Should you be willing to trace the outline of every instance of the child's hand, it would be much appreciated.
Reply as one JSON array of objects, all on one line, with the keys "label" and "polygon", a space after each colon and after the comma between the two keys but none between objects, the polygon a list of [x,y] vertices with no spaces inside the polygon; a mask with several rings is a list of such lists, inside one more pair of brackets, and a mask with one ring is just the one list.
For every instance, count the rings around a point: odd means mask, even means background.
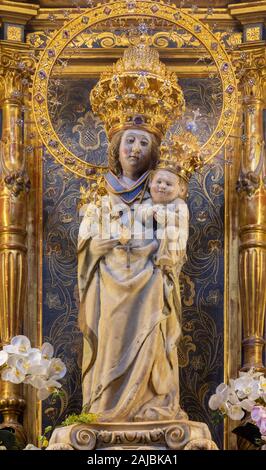
[{"label": "child's hand", "polygon": [[154,217],[157,222],[162,225],[165,225],[166,219],[166,212],[165,208],[160,205],[156,205],[154,206],[153,207],[153,211]]},{"label": "child's hand", "polygon": [[127,226],[123,225],[121,225],[120,230],[120,234],[119,241],[122,245],[126,245],[131,238],[131,231]]}]

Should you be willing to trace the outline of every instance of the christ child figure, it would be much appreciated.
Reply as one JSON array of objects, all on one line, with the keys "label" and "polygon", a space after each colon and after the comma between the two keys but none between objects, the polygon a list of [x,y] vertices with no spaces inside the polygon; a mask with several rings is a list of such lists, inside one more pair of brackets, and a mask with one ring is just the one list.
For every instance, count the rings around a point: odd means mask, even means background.
[{"label": "christ child figure", "polygon": [[166,167],[155,170],[152,175],[150,183],[150,192],[153,204],[153,215],[157,225],[157,237],[160,241],[160,245],[155,260],[156,265],[166,272],[174,270],[178,275],[186,259],[186,247],[188,236],[188,232],[189,214],[187,204],[185,200],[187,196],[187,182],[177,173],[171,168]]}]

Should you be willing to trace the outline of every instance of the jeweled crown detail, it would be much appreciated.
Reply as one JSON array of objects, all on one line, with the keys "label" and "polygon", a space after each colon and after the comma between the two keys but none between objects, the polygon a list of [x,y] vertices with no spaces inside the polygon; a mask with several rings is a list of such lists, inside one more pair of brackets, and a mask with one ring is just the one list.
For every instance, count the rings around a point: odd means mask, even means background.
[{"label": "jeweled crown detail", "polygon": [[109,139],[120,130],[136,126],[153,133],[161,140],[172,122],[178,118],[184,112],[185,104],[183,93],[175,74],[170,72],[160,60],[158,51],[150,47],[143,38],[139,43],[126,49],[122,58],[105,72],[91,92],[90,99],[93,112],[97,114],[105,124],[106,131]]}]

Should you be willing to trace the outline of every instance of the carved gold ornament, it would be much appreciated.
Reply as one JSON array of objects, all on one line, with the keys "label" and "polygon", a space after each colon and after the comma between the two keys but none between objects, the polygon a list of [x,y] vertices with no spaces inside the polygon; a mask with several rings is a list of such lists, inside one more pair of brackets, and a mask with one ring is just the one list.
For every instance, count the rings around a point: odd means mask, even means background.
[{"label": "carved gold ornament", "polygon": [[23,31],[21,26],[9,25],[7,25],[6,30],[6,39],[9,41],[22,41],[23,35]]},{"label": "carved gold ornament", "polygon": [[160,159],[157,167],[163,169],[168,169],[179,175],[187,182],[188,182],[194,171],[198,170],[203,166],[203,161],[200,156],[200,147],[196,136],[187,131],[185,131],[178,135],[173,134],[167,142],[162,142],[160,149]]},{"label": "carved gold ornament", "polygon": [[[109,31],[99,32],[83,32],[81,36],[77,37],[74,42],[68,44],[69,49],[74,48],[85,49],[92,48],[96,46],[103,49],[106,49],[114,47],[129,47],[132,43],[127,31],[121,30],[119,34]],[[194,34],[191,34],[184,30],[180,31],[179,30],[173,31],[161,30],[152,34],[149,38],[151,45],[160,48],[168,48],[171,42],[177,48],[181,48],[185,45],[189,44],[193,44],[193,49],[197,48],[201,48],[201,43],[195,38]],[[230,46],[242,44],[242,32],[230,32],[230,36],[228,38],[228,31],[215,31],[214,35],[218,41]],[[34,31],[34,33],[27,33],[26,42],[39,49],[44,49],[47,44],[47,37],[43,31]]]},{"label": "carved gold ornament", "polygon": [[251,41],[260,41],[261,39],[261,27],[259,26],[256,26],[252,27],[247,27],[246,30],[246,41],[250,42]]},{"label": "carved gold ornament", "polygon": [[237,110],[237,82],[231,62],[224,48],[211,31],[208,26],[176,6],[147,0],[135,2],[134,9],[129,9],[127,3],[122,1],[112,2],[84,11],[69,22],[56,32],[42,54],[35,74],[33,86],[33,108],[36,125],[42,140],[51,155],[60,163],[70,171],[79,176],[91,179],[93,171],[102,172],[107,170],[103,167],[97,167],[82,160],[70,151],[60,140],[51,122],[48,109],[48,86],[50,76],[58,58],[73,39],[85,30],[107,20],[113,20],[118,18],[139,19],[143,20],[151,18],[155,18],[166,21],[189,32],[202,44],[212,57],[220,76],[223,90],[223,105],[221,114],[216,128],[206,143],[202,145],[200,153],[206,163],[213,158],[224,144],[231,131]]}]

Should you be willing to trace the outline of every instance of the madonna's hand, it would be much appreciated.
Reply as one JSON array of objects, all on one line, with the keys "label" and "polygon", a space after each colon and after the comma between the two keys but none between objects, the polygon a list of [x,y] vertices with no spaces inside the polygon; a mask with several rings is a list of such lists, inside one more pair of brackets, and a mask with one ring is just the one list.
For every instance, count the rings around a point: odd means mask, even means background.
[{"label": "madonna's hand", "polygon": [[90,249],[93,254],[97,256],[104,256],[116,246],[120,244],[118,239],[92,239],[90,243]]}]

